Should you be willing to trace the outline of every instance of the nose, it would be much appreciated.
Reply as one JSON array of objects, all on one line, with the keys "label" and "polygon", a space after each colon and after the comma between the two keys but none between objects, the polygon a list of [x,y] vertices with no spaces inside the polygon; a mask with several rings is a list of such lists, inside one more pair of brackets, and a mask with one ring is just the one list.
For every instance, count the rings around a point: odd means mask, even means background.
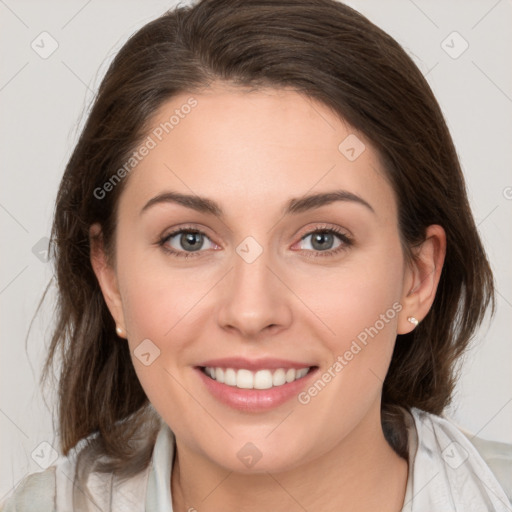
[{"label": "nose", "polygon": [[290,289],[286,284],[287,280],[286,273],[268,257],[268,251],[264,251],[256,260],[249,262],[237,254],[234,255],[233,267],[224,280],[222,288],[217,320],[221,328],[237,332],[240,337],[253,340],[265,334],[278,332],[289,327],[292,320],[291,302],[294,296]]}]

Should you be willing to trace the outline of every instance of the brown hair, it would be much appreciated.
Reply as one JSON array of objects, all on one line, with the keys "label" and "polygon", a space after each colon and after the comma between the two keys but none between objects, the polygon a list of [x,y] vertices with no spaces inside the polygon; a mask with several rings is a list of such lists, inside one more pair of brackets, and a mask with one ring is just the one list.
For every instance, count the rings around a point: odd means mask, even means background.
[{"label": "brown hair", "polygon": [[147,466],[160,420],[152,408],[135,374],[127,343],[120,340],[90,263],[89,227],[97,221],[101,224],[105,250],[113,262],[117,203],[128,176],[100,200],[93,193],[113,176],[147,134],[148,122],[160,106],[178,93],[199,91],[216,80],[240,87],[291,88],[323,103],[371,141],[379,155],[398,202],[400,232],[406,256],[410,259],[412,246],[423,241],[426,227],[438,223],[447,231],[447,252],[436,297],[428,315],[412,333],[398,336],[382,394],[382,424],[385,435],[397,453],[407,456],[407,441],[397,410],[414,407],[439,415],[451,399],[457,375],[456,363],[483,319],[490,302],[494,311],[493,277],[468,204],[462,172],[451,137],[438,104],[423,75],[399,44],[358,12],[335,0],[203,0],[192,6],[177,7],[139,29],[119,51],[103,79],[83,131],[70,158],[59,188],[51,239],[59,294],[57,320],[44,370],[43,379],[59,353],[62,365],[59,386],[59,425],[61,448],[64,454],[89,435],[88,454],[107,455],[109,463],[95,468],[128,476]]}]

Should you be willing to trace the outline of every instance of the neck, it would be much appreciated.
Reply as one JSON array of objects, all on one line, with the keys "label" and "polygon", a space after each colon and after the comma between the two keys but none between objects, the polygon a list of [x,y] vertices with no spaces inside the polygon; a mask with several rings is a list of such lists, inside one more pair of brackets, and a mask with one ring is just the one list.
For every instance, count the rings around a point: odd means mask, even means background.
[{"label": "neck", "polygon": [[245,474],[236,473],[206,461],[198,454],[189,450],[177,441],[177,451],[171,479],[174,512],[184,512],[196,509],[202,512],[212,512],[220,510],[243,510],[247,512],[259,512],[264,509],[279,512],[307,510],[311,512],[362,512],[378,510],[382,512],[400,512],[404,501],[409,463],[394,452],[385,439],[381,428],[380,413],[367,416],[350,434],[327,452],[303,464],[285,472]]}]

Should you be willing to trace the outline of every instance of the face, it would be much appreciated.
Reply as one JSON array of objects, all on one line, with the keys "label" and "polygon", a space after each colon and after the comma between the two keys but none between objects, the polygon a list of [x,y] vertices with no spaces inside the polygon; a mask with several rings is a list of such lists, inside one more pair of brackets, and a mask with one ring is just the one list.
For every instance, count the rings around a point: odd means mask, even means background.
[{"label": "face", "polygon": [[[404,304],[413,279],[405,263],[398,230],[396,199],[370,142],[321,104],[289,90],[260,90],[256,93],[216,86],[200,94],[182,94],[167,102],[153,119],[146,141],[147,153],[129,175],[119,203],[113,288],[104,294],[116,322],[125,328],[134,366],[148,398],[176,435],[177,442],[199,457],[234,471],[279,471],[299,465],[354,437],[369,422],[378,429],[380,395],[398,331],[406,324]],[[233,368],[229,375],[243,388],[214,381],[199,368],[220,357],[239,359],[215,364],[222,368]],[[293,379],[292,367],[314,367],[303,377],[279,386],[283,379]],[[334,201],[304,201],[306,196],[338,192]],[[252,468],[243,460],[253,452],[262,456]],[[171,193],[191,196],[188,202],[171,200]],[[208,207],[199,208],[198,198],[206,198]],[[250,369],[253,362],[255,372],[235,372],[239,368]],[[265,389],[247,389],[256,381]]]}]

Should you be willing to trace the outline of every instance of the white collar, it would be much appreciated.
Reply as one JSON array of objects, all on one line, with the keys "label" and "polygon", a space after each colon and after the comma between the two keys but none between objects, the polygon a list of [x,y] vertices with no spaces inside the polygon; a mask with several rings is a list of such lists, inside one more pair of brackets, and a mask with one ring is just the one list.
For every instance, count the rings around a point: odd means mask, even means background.
[{"label": "white collar", "polygon": [[512,512],[512,507],[504,491],[489,467],[468,438],[448,419],[428,413],[413,407],[409,413],[404,410],[409,437],[409,474],[402,512],[481,512],[485,511],[504,512]]}]

